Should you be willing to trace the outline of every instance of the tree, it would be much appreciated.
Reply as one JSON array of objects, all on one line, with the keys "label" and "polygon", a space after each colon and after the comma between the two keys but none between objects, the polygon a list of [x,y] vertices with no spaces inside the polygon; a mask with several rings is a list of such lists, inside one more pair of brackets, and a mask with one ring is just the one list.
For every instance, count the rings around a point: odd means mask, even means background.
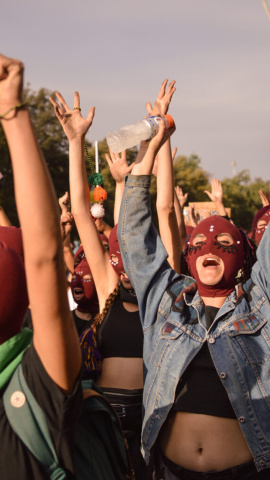
[{"label": "tree", "polygon": [[[37,138],[50,172],[56,191],[58,197],[62,195],[68,188],[68,141],[55,115],[48,97],[54,93],[41,87],[38,93],[31,91],[28,86],[24,91],[24,100],[28,105],[36,132]],[[14,199],[13,178],[9,153],[2,128],[0,125],[0,156],[1,166],[0,170],[4,176],[1,181],[0,200],[5,210],[13,225],[18,225],[18,221]]]}]

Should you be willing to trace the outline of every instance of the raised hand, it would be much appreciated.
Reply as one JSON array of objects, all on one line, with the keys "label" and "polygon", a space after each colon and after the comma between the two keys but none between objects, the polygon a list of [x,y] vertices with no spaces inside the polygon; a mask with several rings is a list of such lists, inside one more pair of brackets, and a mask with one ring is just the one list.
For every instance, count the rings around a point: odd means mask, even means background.
[{"label": "raised hand", "polygon": [[183,208],[186,202],[188,197],[188,193],[183,194],[183,191],[181,187],[180,186],[176,186],[175,189],[176,194],[180,204],[181,208]]},{"label": "raised hand", "polygon": [[208,196],[214,203],[218,204],[222,203],[223,195],[223,191],[221,182],[215,178],[213,178],[211,182],[211,192],[210,192],[206,190],[204,191]]},{"label": "raised hand", "polygon": [[116,183],[123,183],[126,175],[128,175],[131,171],[133,167],[133,163],[129,166],[126,159],[126,151],[124,151],[120,154],[116,154],[111,151],[110,150],[110,155],[105,153],[105,157],[109,167],[112,175]]},{"label": "raised hand", "polygon": [[13,117],[16,113],[16,109],[14,108],[22,102],[23,78],[24,67],[23,63],[16,59],[10,58],[0,54],[0,117],[4,114],[10,109],[13,109],[7,114],[3,117],[7,120]]},{"label": "raised hand", "polygon": [[70,201],[69,194],[68,192],[64,192],[66,193],[61,197],[58,200],[59,205],[61,209],[62,213],[63,214],[67,212],[70,212]]},{"label": "raised hand", "polygon": [[87,118],[83,117],[80,112],[80,97],[78,92],[74,92],[74,106],[71,110],[66,103],[62,95],[58,92],[56,92],[56,96],[59,102],[59,104],[50,96],[50,101],[54,107],[55,114],[60,122],[67,137],[70,141],[76,138],[85,136],[92,123],[95,111],[94,107],[90,108]]},{"label": "raised hand", "polygon": [[162,84],[156,100],[155,99],[154,108],[149,101],[146,105],[146,108],[148,112],[149,115],[165,115],[168,111],[172,96],[176,90],[174,86],[176,82],[174,81],[171,82],[168,87],[167,86],[168,80],[169,79],[165,79]]},{"label": "raised hand", "polygon": [[269,192],[264,192],[263,190],[259,190],[259,194],[262,202],[263,207],[266,206],[268,206],[270,203],[270,196]]},{"label": "raised hand", "polygon": [[70,233],[73,227],[74,223],[74,218],[72,214],[73,213],[66,211],[68,212],[62,213],[62,214],[60,218],[60,224],[62,240],[66,240],[65,239]]}]

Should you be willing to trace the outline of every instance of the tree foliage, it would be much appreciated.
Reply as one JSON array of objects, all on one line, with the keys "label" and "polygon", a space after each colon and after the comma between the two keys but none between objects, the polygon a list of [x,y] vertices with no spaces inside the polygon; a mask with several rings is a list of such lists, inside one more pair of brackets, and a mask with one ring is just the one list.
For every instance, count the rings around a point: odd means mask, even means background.
[{"label": "tree foliage", "polygon": [[[42,87],[37,93],[33,91],[28,86],[24,92],[24,100],[28,104],[40,147],[42,151],[52,178],[56,193],[58,197],[62,196],[69,188],[68,157],[68,141],[56,117],[48,97],[54,93]],[[249,231],[251,227],[253,218],[256,212],[261,206],[260,198],[258,193],[260,189],[270,192],[270,181],[264,181],[259,178],[252,182],[248,170],[244,170],[232,178],[218,179],[222,181],[224,196],[224,205],[232,208],[232,217],[237,226],[241,226]],[[210,174],[202,168],[200,158],[194,154],[188,157],[178,156],[175,160],[174,165],[175,181],[184,191],[189,193],[188,202],[210,200],[204,192],[210,189]],[[4,175],[0,182],[0,201],[12,223],[18,225],[14,196],[12,172],[8,148],[3,131],[0,125],[0,172]],[[100,171],[104,178],[104,186],[108,196],[104,204],[106,214],[105,221],[113,226],[113,211],[115,184],[105,158],[105,153],[108,153],[108,147],[104,138],[98,145],[100,164]],[[151,195],[153,218],[157,227],[157,221],[155,205],[156,201],[156,181],[153,177],[151,187]],[[127,157],[129,164],[135,160],[137,153],[136,148],[127,151]],[[95,168],[95,147],[88,142],[88,147],[91,160]],[[86,165],[89,176],[91,173],[89,163],[86,159]]]}]

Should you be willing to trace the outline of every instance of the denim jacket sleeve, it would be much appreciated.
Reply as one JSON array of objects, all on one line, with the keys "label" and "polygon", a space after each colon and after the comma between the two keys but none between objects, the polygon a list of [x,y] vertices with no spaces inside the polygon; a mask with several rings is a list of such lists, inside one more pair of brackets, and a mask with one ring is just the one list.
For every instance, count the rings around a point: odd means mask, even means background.
[{"label": "denim jacket sleeve", "polygon": [[147,175],[137,176],[129,175],[126,179],[126,185],[121,205],[118,227],[118,238],[125,271],[127,274],[137,294],[141,320],[145,329],[155,323],[159,304],[161,299],[169,284],[170,284],[180,276],[170,267],[167,261],[167,253],[155,228],[152,223],[149,188],[151,180],[151,176]]},{"label": "denim jacket sleeve", "polygon": [[255,285],[259,286],[262,291],[269,302],[270,302],[270,224],[269,224],[262,238],[256,253],[257,257],[257,261],[254,265],[252,269],[251,279]]}]

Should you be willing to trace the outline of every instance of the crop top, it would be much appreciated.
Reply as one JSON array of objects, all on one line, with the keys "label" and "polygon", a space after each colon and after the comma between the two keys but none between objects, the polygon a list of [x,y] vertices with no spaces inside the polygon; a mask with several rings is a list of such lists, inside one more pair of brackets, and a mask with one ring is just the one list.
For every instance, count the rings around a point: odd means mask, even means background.
[{"label": "crop top", "polygon": [[[181,411],[227,418],[236,418],[235,414],[226,391],[216,371],[208,346],[206,342],[187,368],[179,382],[176,391],[174,406],[174,411]],[[216,307],[206,306],[205,309],[207,329],[209,328],[215,317],[218,310]]]},{"label": "crop top", "polygon": [[141,322],[140,323],[139,311],[131,312],[128,311],[124,308],[123,303],[118,294],[112,306],[103,320],[97,331],[97,338],[99,348],[102,358],[116,357],[137,358],[143,358],[143,332]]}]

